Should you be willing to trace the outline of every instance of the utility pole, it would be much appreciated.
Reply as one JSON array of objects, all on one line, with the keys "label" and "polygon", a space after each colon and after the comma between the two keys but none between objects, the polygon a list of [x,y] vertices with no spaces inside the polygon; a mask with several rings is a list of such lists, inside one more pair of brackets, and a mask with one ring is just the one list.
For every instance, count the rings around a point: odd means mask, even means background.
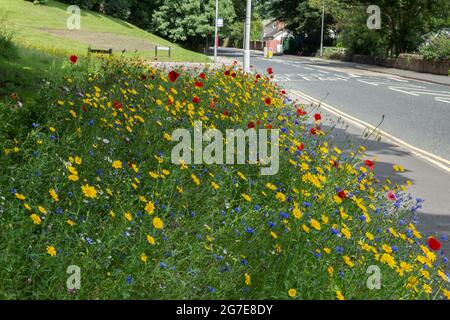
[{"label": "utility pole", "polygon": [[325,8],[325,0],[323,0],[322,13],[322,21],[321,38],[320,55],[322,58],[323,56],[323,49],[324,31],[324,26]]},{"label": "utility pole", "polygon": [[250,70],[250,47],[251,27],[251,0],[247,0],[246,16],[245,25],[245,37],[244,42],[245,40],[244,53],[244,72],[249,72]]},{"label": "utility pole", "polygon": [[214,47],[214,63],[217,63],[217,55],[218,37],[218,23],[219,5],[219,1],[217,0],[214,2],[216,3],[215,16],[215,28]]}]

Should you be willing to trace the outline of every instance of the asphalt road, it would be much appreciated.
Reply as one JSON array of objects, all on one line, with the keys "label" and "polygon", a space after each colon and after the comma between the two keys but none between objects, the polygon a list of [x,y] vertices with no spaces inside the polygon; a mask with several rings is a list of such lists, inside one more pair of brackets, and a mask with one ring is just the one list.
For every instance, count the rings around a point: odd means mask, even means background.
[{"label": "asphalt road", "polygon": [[[424,151],[448,161],[450,157],[450,86],[441,85],[408,79],[397,76],[358,69],[347,63],[284,56],[268,59],[254,55],[250,62],[257,72],[265,72],[269,66],[273,69],[276,79],[285,89],[291,89],[292,97],[297,98],[308,108],[317,108],[317,104],[312,104],[310,99],[295,95],[295,91],[324,102],[339,111],[377,127],[384,115],[384,120],[380,127],[386,133]],[[418,211],[422,231],[439,235],[445,234],[450,240],[450,171],[439,166],[392,139],[384,137],[379,141],[372,139],[368,141],[361,136],[365,129],[324,109],[313,109],[322,113],[325,126],[333,126],[333,142],[338,144],[351,140],[355,145],[364,144],[368,151],[368,155],[377,159],[376,175],[381,179],[388,178],[397,183],[405,184],[408,179],[413,183],[409,190],[412,196],[426,200]],[[394,172],[392,166],[396,164],[402,165],[406,168],[405,172]],[[443,243],[443,248],[450,252],[450,242]],[[242,61],[242,57],[235,54],[231,57]]]},{"label": "asphalt road", "polygon": [[253,56],[252,63],[258,70],[265,71],[268,67],[272,67],[277,81],[287,88],[297,90],[333,106],[346,113],[375,126],[385,117],[381,126],[382,130],[414,146],[434,154],[445,159],[450,159],[450,87],[442,85],[421,82],[414,80],[347,67],[345,63],[335,62],[319,62],[306,59],[296,59],[281,57],[276,57],[271,60]]}]

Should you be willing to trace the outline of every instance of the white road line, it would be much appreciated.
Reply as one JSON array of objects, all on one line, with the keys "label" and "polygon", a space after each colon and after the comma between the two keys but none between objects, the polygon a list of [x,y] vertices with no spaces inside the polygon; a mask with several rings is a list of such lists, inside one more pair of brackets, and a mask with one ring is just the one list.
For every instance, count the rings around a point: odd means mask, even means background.
[{"label": "white road line", "polygon": [[292,90],[291,92],[301,98],[317,104],[320,104],[322,108],[329,112],[342,118],[348,122],[360,128],[365,129],[375,130],[382,136],[394,142],[403,147],[415,155],[430,162],[444,170],[450,173],[450,160],[445,159],[410,144],[394,136],[389,134],[382,130],[378,129],[372,125],[366,122],[349,115],[341,111],[336,108],[329,105],[301,92]]},{"label": "white road line", "polygon": [[365,83],[371,85],[377,86],[380,84],[376,83],[363,80],[356,80],[359,82]]},{"label": "white road line", "polygon": [[443,98],[439,97],[435,97],[435,100],[441,102],[450,104],[450,98],[445,98],[441,97]]}]

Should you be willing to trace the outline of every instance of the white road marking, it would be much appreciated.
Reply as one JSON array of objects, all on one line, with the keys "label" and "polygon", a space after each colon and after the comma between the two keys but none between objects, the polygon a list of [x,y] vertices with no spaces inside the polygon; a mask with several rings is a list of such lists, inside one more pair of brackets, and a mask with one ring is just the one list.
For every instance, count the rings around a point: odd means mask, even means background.
[{"label": "white road marking", "polygon": [[450,98],[445,98],[435,97],[435,100],[441,102],[450,104]]},{"label": "white road marking", "polygon": [[450,173],[450,160],[445,159],[436,155],[414,146],[394,136],[389,134],[382,130],[378,129],[372,125],[366,122],[349,115],[339,110],[338,109],[318,100],[301,92],[292,90],[291,92],[301,98],[309,101],[316,104],[320,104],[322,108],[329,112],[342,118],[348,122],[360,128],[365,129],[375,130],[382,136],[394,142],[403,147],[415,155],[430,162],[444,170]]}]

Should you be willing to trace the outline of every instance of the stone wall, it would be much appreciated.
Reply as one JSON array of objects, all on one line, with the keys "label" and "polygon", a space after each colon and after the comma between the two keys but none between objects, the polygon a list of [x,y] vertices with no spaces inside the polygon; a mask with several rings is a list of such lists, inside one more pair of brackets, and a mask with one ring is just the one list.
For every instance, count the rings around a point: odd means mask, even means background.
[{"label": "stone wall", "polygon": [[422,55],[406,54],[400,54],[398,58],[394,59],[390,58],[376,58],[368,56],[360,55],[354,55],[348,60],[355,62],[360,63],[377,65],[385,67],[407,70],[424,73],[428,73],[442,75],[449,75],[450,65],[450,59],[428,60],[424,59]]}]

